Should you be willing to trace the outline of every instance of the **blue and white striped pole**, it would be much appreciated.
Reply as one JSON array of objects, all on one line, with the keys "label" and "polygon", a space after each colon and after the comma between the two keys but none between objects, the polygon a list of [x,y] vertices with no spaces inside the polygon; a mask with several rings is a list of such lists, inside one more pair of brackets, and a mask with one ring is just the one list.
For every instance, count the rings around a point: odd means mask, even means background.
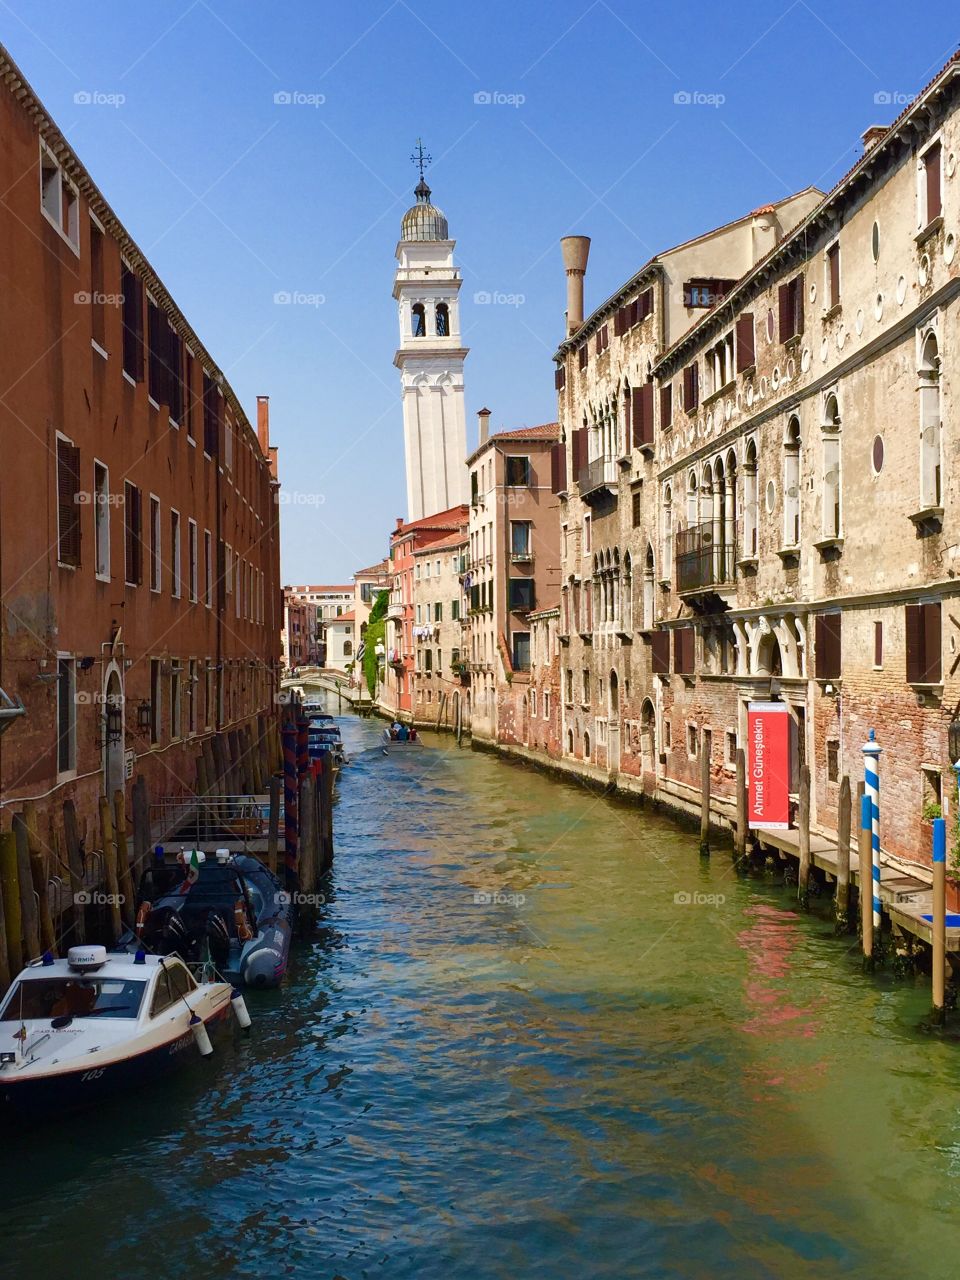
[{"label": "blue and white striped pole", "polygon": [[932,922],[932,1001],[935,1018],[942,1022],[945,1003],[945,898],[946,822],[942,817],[933,820],[933,849],[932,853],[933,871]]},{"label": "blue and white striped pole", "polygon": [[864,759],[864,778],[865,796],[870,800],[871,812],[872,886],[872,908],[874,932],[878,937],[881,924],[880,872],[879,797],[879,757],[881,749],[875,740],[875,730],[870,728],[867,741],[862,748]]}]

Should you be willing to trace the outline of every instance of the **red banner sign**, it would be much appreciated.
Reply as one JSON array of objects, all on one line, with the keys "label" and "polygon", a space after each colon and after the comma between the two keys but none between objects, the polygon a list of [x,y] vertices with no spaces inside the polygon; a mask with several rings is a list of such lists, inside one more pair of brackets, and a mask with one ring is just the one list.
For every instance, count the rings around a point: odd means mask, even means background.
[{"label": "red banner sign", "polygon": [[753,702],[748,705],[748,735],[746,756],[748,788],[748,824],[750,828],[784,829],[789,827],[790,743],[790,717],[786,704],[773,702]]}]

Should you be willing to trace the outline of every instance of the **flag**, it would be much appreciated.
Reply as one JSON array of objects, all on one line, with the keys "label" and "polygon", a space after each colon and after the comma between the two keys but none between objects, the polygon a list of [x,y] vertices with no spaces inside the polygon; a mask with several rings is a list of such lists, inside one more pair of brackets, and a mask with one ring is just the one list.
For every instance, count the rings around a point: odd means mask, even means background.
[{"label": "flag", "polygon": [[194,849],[187,860],[186,855],[184,855],[184,861],[186,877],[181,887],[180,892],[186,894],[196,884],[199,878],[200,870],[200,861],[198,855],[198,851]]},{"label": "flag", "polygon": [[365,642],[361,638],[356,655],[356,660],[358,663],[363,660],[365,652]]}]

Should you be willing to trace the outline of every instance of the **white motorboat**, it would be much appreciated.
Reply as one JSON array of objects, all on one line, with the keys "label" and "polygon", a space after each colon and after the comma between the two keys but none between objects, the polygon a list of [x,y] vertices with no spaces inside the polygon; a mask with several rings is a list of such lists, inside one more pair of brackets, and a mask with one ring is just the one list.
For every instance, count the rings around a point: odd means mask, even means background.
[{"label": "white motorboat", "polygon": [[381,741],[383,753],[388,754],[421,748],[423,744],[418,732],[415,728],[401,725],[397,728],[391,727],[384,728]]},{"label": "white motorboat", "polygon": [[107,953],[103,946],[71,947],[65,960],[47,957],[21,971],[0,1007],[0,1115],[6,1120],[35,1119],[67,1108],[96,1102],[134,1085],[139,1085],[191,1057],[207,1056],[213,1051],[209,1032],[230,1019],[231,1007],[240,1026],[249,1026],[249,1017],[240,994],[223,981],[197,983],[180,957]]}]

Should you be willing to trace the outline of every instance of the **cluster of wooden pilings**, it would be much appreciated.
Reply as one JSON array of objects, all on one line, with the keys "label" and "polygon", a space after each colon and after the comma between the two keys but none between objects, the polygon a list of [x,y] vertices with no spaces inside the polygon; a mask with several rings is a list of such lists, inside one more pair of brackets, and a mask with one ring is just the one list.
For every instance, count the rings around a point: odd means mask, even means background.
[{"label": "cluster of wooden pilings", "polygon": [[[27,801],[14,813],[11,829],[0,835],[0,995],[23,967],[48,951],[55,956],[72,945],[95,940],[112,943],[135,921],[136,886],[153,853],[155,841],[167,835],[151,822],[151,799],[146,779],[139,774],[131,787],[129,811],[125,792],[119,789],[110,797],[101,794],[97,814],[79,822],[74,800],[67,798],[60,807],[59,822],[53,804],[42,814],[35,801]],[[282,759],[277,719],[263,714],[248,723],[203,739],[196,755],[196,787],[177,796],[175,810],[182,814],[196,798],[206,801],[220,797],[269,796],[265,859],[274,873],[282,870],[279,855],[281,822],[287,831],[283,802]],[[333,774],[330,768],[307,767],[305,725],[303,721],[303,770],[299,773],[292,849],[285,843],[283,864],[288,887],[313,895],[319,879],[333,863]]]},{"label": "cluster of wooden pilings", "polygon": [[[284,867],[287,887],[308,897],[315,896],[318,881],[333,865],[333,805],[334,763],[329,753],[316,760],[310,760],[308,749],[308,722],[296,704],[288,704],[284,709],[280,730],[282,765],[282,805],[284,836]],[[275,808],[280,811],[280,775],[271,788],[271,833]]]}]

